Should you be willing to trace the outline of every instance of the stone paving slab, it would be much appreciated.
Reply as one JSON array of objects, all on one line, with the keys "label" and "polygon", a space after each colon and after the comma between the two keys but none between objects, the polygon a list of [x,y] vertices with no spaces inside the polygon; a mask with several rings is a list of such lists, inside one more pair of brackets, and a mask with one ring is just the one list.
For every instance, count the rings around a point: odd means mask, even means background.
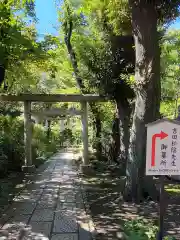
[{"label": "stone paving slab", "polygon": [[60,193],[59,198],[60,201],[62,202],[73,203],[74,202],[75,204],[76,200],[75,194],[68,194],[64,193],[66,194]]},{"label": "stone paving slab", "polygon": [[39,201],[37,205],[36,209],[46,209],[50,208],[55,209],[57,203],[56,199],[52,199],[47,201],[48,200],[43,199]]},{"label": "stone paving slab", "polygon": [[61,202],[57,204],[56,210],[60,211],[58,210],[63,211],[63,210],[66,211],[64,210],[69,211],[76,212],[76,203],[71,203]]},{"label": "stone paving slab", "polygon": [[35,210],[32,216],[31,220],[32,222],[36,221],[34,222],[43,221],[53,221],[54,213],[55,212],[51,209],[39,209]]},{"label": "stone paving slab", "polygon": [[[54,236],[53,234],[51,240],[78,240],[79,238],[78,239],[78,234],[55,234]],[[86,240],[85,238],[84,240]]]},{"label": "stone paving slab", "polygon": [[31,222],[30,224],[32,228],[32,231],[35,232],[40,233],[48,237],[50,237],[51,233],[52,221],[48,222]]},{"label": "stone paving slab", "polygon": [[27,186],[28,187],[15,197],[13,202],[9,209],[6,211],[0,219],[0,239],[5,240],[21,239],[34,240],[91,240],[94,229],[90,217],[86,211],[86,204],[84,201],[86,197],[81,186],[81,179],[79,179],[77,169],[73,164],[72,160],[72,154],[67,152],[68,153],[60,153],[49,160],[46,168],[34,176],[34,183]]},{"label": "stone paving slab", "polygon": [[41,195],[37,194],[33,194],[35,193],[31,194],[22,194],[16,197],[15,197],[14,201],[19,202],[31,202],[29,203],[33,202],[36,202],[40,199]]},{"label": "stone paving slab", "polygon": [[23,215],[16,215],[10,218],[8,222],[9,223],[14,224],[12,223],[20,222],[26,224],[28,224],[29,220],[31,216],[32,215],[25,215],[21,214]]},{"label": "stone paving slab", "polygon": [[41,195],[42,194],[44,190],[42,189],[32,189],[30,190],[26,189],[22,191],[21,194],[30,195],[34,194],[34,195],[38,194],[36,195]]},{"label": "stone paving slab", "polygon": [[36,191],[40,190],[41,191],[45,188],[46,184],[45,186],[44,182],[35,182],[37,183],[32,183],[27,186],[26,189],[29,191],[35,191],[38,190]]},{"label": "stone paving slab", "polygon": [[10,216],[25,214],[30,215],[28,214],[32,214],[36,206],[36,203],[35,202],[31,203],[27,202],[13,202],[10,208],[7,210],[6,214]]},{"label": "stone paving slab", "polygon": [[68,222],[69,219],[75,221],[73,222],[77,222],[77,216],[75,211],[67,210],[56,210],[55,215],[55,216],[54,220],[58,220],[56,221],[63,219],[67,219]]},{"label": "stone paving slab", "polygon": [[59,194],[57,193],[45,193],[47,192],[43,193],[39,199],[40,200],[47,200],[45,201],[54,200],[56,199],[57,200],[59,196]]},{"label": "stone paving slab", "polygon": [[60,220],[55,220],[54,223],[53,233],[77,233],[78,231],[78,226],[76,220],[75,222],[72,218],[68,218],[70,219],[63,217],[65,218],[58,219]]}]

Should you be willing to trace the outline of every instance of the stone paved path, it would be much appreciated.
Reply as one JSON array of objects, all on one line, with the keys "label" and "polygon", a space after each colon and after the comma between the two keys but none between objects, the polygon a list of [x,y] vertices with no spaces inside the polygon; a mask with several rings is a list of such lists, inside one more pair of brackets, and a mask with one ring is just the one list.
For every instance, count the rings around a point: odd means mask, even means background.
[{"label": "stone paved path", "polygon": [[7,239],[10,240],[27,240],[31,239],[42,240],[90,240],[94,239],[94,229],[93,224],[87,210],[88,206],[86,200],[85,192],[81,184],[76,167],[72,163],[73,153],[60,153],[51,158],[46,169],[44,170],[35,177],[33,183],[26,187],[19,195],[14,198],[13,202],[0,219],[0,239],[3,240]]}]

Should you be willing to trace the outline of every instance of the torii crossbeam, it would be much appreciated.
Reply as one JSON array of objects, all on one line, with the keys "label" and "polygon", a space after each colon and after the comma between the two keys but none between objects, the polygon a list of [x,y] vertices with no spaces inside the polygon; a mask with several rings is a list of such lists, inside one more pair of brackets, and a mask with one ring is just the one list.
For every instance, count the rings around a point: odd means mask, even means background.
[{"label": "torii crossbeam", "polygon": [[[23,169],[25,171],[32,171],[34,167],[32,164],[32,150],[31,143],[32,139],[31,116],[33,112],[31,112],[31,103],[34,102],[50,102],[48,103],[57,102],[80,102],[81,104],[81,108],[80,112],[76,112],[81,115],[82,121],[82,127],[83,149],[83,162],[84,166],[89,164],[88,151],[88,112],[87,103],[90,102],[95,102],[99,101],[100,102],[107,101],[107,99],[98,95],[94,94],[89,94],[85,95],[79,94],[21,94],[19,95],[0,95],[0,101],[20,102],[24,102],[24,132],[25,154],[25,159]],[[57,108],[54,112],[55,115],[58,116],[58,111]],[[50,114],[50,112],[46,115],[52,115],[52,111]],[[59,111],[59,116],[63,113]],[[41,114],[41,111],[40,113],[37,114]]]}]

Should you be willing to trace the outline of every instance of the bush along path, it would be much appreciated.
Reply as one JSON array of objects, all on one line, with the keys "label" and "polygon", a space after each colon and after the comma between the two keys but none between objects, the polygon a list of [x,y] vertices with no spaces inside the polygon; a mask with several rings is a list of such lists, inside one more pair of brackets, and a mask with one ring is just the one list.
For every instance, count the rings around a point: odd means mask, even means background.
[{"label": "bush along path", "polygon": [[[92,164],[91,172],[81,175],[83,185],[86,190],[86,197],[90,207],[90,211],[96,230],[96,240],[155,240],[158,229],[158,214],[159,206],[157,202],[151,201],[145,201],[140,204],[136,204],[129,202],[124,202],[120,194],[124,186],[124,178],[120,176],[118,171],[115,172],[113,166],[105,168],[105,164],[100,162],[98,166]],[[166,210],[164,230],[165,234],[164,240],[176,240],[180,239],[180,188],[179,184],[167,180],[165,184],[168,199],[167,200],[168,206]],[[158,188],[158,179],[156,179],[157,186]]]},{"label": "bush along path", "polygon": [[0,239],[35,239],[44,240],[48,239],[57,240],[93,240],[95,230],[91,219],[86,210],[86,199],[84,196],[84,190],[77,173],[77,167],[72,164],[73,153],[67,152],[57,154],[50,159],[45,169],[34,176],[33,182],[24,189],[19,195],[14,198],[12,203],[6,211],[2,215],[0,222]]}]

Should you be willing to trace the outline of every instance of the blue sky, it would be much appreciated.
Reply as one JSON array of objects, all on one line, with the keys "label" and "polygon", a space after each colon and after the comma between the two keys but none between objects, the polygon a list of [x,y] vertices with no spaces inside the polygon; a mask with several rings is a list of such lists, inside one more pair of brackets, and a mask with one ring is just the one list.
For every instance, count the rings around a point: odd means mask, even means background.
[{"label": "blue sky", "polygon": [[178,18],[175,22],[171,24],[171,28],[180,29],[180,18]]},{"label": "blue sky", "polygon": [[[36,4],[36,13],[37,17],[39,20],[36,26],[39,34],[42,34],[42,38],[43,36],[43,35],[48,33],[50,34],[57,35],[57,29],[54,29],[58,27],[57,11],[56,7],[55,0],[40,0],[35,0]],[[171,24],[171,28],[180,29],[180,18]],[[60,4],[61,0],[56,0],[57,1],[59,2],[59,6]],[[40,37],[41,39],[41,36]]]},{"label": "blue sky", "polygon": [[39,34],[45,34],[49,33],[50,34],[57,35],[57,30],[55,29],[58,25],[58,20],[57,11],[55,3],[55,0],[35,0],[36,8],[36,15],[39,21],[38,22],[36,25],[37,29]]}]

